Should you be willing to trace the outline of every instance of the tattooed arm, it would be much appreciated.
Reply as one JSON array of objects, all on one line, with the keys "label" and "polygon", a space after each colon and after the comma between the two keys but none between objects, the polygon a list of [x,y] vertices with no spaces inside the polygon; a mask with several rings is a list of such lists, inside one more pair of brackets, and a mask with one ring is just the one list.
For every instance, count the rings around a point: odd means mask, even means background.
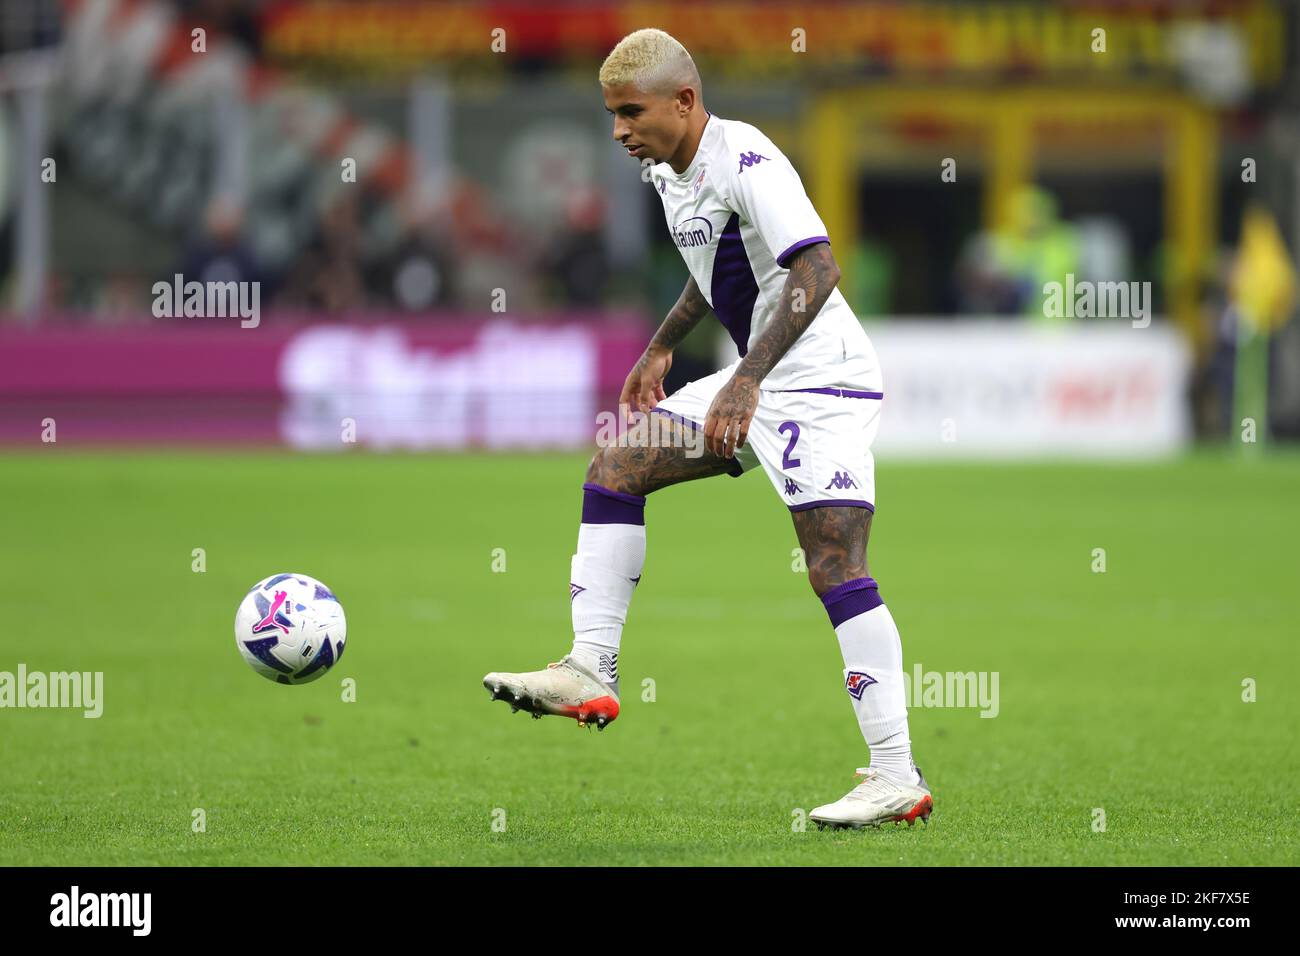
[{"label": "tattooed arm", "polygon": [[799,249],[789,263],[789,272],[775,314],[739,364],[732,378],[717,394],[708,413],[705,425],[705,443],[708,450],[724,457],[731,457],[735,449],[744,444],[757,403],[759,384],[814,321],[840,278],[840,271],[827,243],[822,242]]},{"label": "tattooed arm", "polygon": [[798,250],[788,264],[789,271],[781,297],[772,319],[736,369],[736,377],[752,378],[756,385],[766,376],[811,324],[822,308],[840,278],[840,271],[828,243],[822,242]]},{"label": "tattooed arm", "polygon": [[673,351],[709,311],[710,307],[692,276],[688,281],[676,304],[670,311],[627,379],[620,396],[620,406],[635,404],[636,409],[646,413],[665,397],[663,381],[671,365]]},{"label": "tattooed arm", "polygon": [[670,311],[654,337],[647,350],[673,351],[708,312],[710,308],[692,275],[674,306]]}]

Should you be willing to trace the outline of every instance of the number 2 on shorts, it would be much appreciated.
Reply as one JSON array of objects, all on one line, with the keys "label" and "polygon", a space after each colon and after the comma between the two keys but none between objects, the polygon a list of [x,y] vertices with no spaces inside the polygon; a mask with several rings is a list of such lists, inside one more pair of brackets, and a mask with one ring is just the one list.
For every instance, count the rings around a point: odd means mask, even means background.
[{"label": "number 2 on shorts", "polygon": [[782,468],[794,468],[800,466],[800,459],[790,457],[798,440],[800,432],[797,422],[787,420],[778,427],[778,432],[789,435],[789,441],[783,452]]}]

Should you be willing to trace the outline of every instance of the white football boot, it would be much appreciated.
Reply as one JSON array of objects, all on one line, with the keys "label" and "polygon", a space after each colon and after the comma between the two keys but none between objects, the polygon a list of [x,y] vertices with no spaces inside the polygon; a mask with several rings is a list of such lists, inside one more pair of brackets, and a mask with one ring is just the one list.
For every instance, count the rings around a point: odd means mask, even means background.
[{"label": "white football boot", "polygon": [[566,655],[561,661],[549,664],[546,670],[521,673],[491,672],[484,677],[483,682],[493,700],[500,699],[511,703],[512,711],[527,710],[537,719],[549,714],[574,718],[580,726],[588,726],[593,722],[600,731],[617,717],[620,709],[618,699],[610,687],[574,660],[571,655]]},{"label": "white football boot", "polygon": [[863,780],[847,794],[836,802],[815,808],[808,816],[823,830],[826,826],[855,828],[876,827],[889,822],[897,824],[904,821],[911,827],[917,819],[927,822],[933,808],[932,795],[918,767],[919,782],[916,786],[896,783],[872,768],[859,768],[854,773],[865,776]]}]

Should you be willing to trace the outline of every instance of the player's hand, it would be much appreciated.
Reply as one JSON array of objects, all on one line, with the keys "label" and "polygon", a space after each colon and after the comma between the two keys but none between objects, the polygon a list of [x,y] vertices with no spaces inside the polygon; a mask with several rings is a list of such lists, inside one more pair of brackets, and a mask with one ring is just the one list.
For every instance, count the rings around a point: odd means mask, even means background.
[{"label": "player's hand", "polygon": [[748,377],[734,376],[717,393],[707,413],[704,429],[705,444],[709,451],[724,458],[733,457],[736,449],[744,445],[758,401],[758,382]]},{"label": "player's hand", "polygon": [[647,414],[660,401],[666,398],[663,383],[665,377],[672,364],[672,352],[648,348],[627,377],[619,398],[620,412],[624,407],[628,407],[628,424],[632,424],[631,419],[631,411],[635,409]]}]

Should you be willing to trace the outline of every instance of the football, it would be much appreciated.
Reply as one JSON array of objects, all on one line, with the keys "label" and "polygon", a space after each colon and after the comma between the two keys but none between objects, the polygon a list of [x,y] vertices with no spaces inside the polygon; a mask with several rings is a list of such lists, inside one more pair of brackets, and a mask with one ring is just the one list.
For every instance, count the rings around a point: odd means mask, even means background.
[{"label": "football", "polygon": [[342,607],[335,595],[323,583],[306,575],[284,573],[271,576],[252,587],[240,603],[235,620],[235,635],[238,648],[245,661],[260,675],[283,684],[300,684],[317,680],[342,657],[346,638],[346,622]]}]

